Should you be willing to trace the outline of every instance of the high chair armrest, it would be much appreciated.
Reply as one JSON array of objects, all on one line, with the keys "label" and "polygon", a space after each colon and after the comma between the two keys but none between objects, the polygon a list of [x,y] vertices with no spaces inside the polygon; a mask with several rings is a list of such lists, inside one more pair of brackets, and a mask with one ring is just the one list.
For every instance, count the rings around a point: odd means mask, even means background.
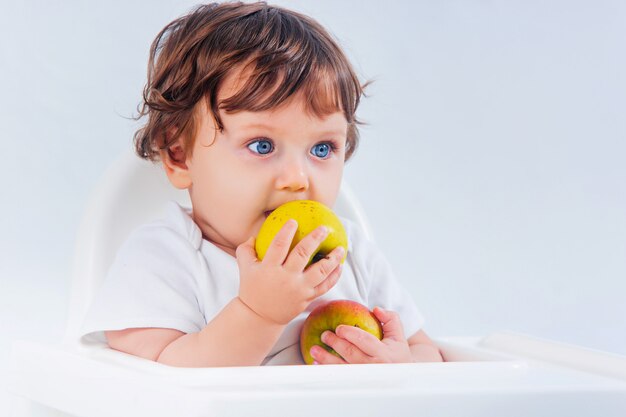
[{"label": "high chair armrest", "polygon": [[377,365],[290,366],[186,369],[171,367],[134,357],[100,346],[87,346],[80,350],[22,342],[14,345],[9,387],[11,392],[52,408],[74,415],[116,417],[149,415],[153,417],[179,415],[190,416],[274,416],[278,412],[283,415],[313,416],[326,415],[359,416],[413,416],[417,413],[431,416],[488,415],[526,416],[531,415],[596,415],[622,417],[626,404],[626,383],[620,380],[526,359],[520,356],[503,354],[480,346],[476,339],[452,339],[435,341],[449,358],[456,357],[456,362]]}]

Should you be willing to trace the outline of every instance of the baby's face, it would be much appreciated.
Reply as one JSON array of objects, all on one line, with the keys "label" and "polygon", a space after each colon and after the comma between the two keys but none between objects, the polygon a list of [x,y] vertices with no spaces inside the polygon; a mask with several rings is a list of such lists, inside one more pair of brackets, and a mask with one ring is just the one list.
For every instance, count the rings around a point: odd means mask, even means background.
[{"label": "baby's face", "polygon": [[221,111],[224,128],[222,132],[216,131],[213,121],[206,107],[200,104],[197,133],[192,156],[187,162],[191,183],[189,190],[193,206],[193,217],[206,238],[234,256],[236,247],[258,232],[267,215],[278,206],[291,200],[312,199],[332,207],[338,194],[343,171],[348,123],[341,111],[319,119],[306,111],[303,99],[296,96],[293,100],[278,108],[269,111],[257,112],[243,111],[229,114]]}]

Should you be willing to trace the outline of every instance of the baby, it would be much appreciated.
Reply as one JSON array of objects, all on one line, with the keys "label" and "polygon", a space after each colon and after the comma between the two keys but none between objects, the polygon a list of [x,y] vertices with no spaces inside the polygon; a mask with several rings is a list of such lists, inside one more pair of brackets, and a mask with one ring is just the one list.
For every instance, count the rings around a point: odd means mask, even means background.
[{"label": "baby", "polygon": [[135,134],[136,149],[140,157],[161,163],[172,185],[189,191],[191,209],[171,203],[164,218],[136,229],[121,248],[86,318],[83,335],[106,341],[111,348],[165,364],[188,367],[300,364],[299,333],[303,322],[314,307],[334,299],[350,299],[370,307],[383,325],[383,341],[356,327],[345,326],[323,333],[322,340],[342,357],[334,356],[318,345],[310,351],[317,364],[372,363],[442,361],[439,351],[422,329],[423,319],[409,295],[396,281],[385,258],[354,223],[343,220],[349,239],[348,257],[342,265],[343,249],[339,246],[325,258],[307,267],[308,260],[327,235],[324,226],[315,230],[289,251],[297,224],[290,219],[276,236],[262,262],[257,259],[253,241],[268,214],[283,203],[310,198],[332,207],[338,195],[345,162],[351,157],[358,143],[356,111],[364,89],[340,47],[316,21],[298,13],[263,3],[227,3],[203,5],[166,26],[157,36],[151,48],[148,77],[141,114],[148,117],[146,125]]}]

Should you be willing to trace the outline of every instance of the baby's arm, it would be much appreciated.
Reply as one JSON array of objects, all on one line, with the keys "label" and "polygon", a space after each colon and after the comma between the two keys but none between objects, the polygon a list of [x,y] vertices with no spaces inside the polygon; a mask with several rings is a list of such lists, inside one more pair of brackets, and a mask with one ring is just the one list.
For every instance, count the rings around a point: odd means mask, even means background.
[{"label": "baby's arm", "polygon": [[108,343],[111,348],[172,366],[189,367],[234,366],[257,365],[261,363],[282,332],[284,325],[268,322],[246,307],[238,298],[234,298],[218,315],[199,332],[186,334],[178,330],[158,328],[134,329],[106,332]]},{"label": "baby's arm", "polygon": [[237,248],[237,259],[240,271],[240,284],[239,295],[223,308],[221,312],[199,332],[186,334],[173,329],[129,329],[105,333],[112,348],[169,365],[190,367],[259,365],[268,354],[287,324],[305,309],[315,299],[329,291],[338,281],[341,271],[340,261],[343,257],[343,248],[337,248],[326,258],[307,268],[307,263],[326,236],[326,230],[318,229],[300,241],[290,253],[289,247],[298,225],[290,220],[276,236],[262,262],[257,259],[252,238]]},{"label": "baby's arm", "polygon": [[268,322],[257,315],[244,305],[239,299],[235,298],[208,324],[200,332],[186,334],[176,329],[152,328],[137,328],[106,332],[108,343],[111,348],[168,365],[186,367],[256,365],[260,364],[280,335],[284,326]]},{"label": "baby's arm", "polygon": [[444,361],[440,351],[434,343],[423,330],[420,330],[407,340],[411,353],[414,362],[439,362]]}]

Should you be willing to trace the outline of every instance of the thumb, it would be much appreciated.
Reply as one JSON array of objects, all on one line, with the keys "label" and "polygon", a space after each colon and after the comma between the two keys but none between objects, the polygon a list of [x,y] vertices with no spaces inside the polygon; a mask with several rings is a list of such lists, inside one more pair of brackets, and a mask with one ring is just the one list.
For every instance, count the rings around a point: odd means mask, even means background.
[{"label": "thumb", "polygon": [[405,340],[404,332],[402,323],[399,316],[395,311],[385,310],[379,307],[375,307],[373,311],[375,316],[377,317],[382,324],[383,330],[383,339],[391,339],[397,341],[401,341]]},{"label": "thumb", "polygon": [[238,264],[249,264],[258,261],[256,252],[255,247],[255,237],[250,237],[248,240],[238,246],[236,250],[236,256]]}]

